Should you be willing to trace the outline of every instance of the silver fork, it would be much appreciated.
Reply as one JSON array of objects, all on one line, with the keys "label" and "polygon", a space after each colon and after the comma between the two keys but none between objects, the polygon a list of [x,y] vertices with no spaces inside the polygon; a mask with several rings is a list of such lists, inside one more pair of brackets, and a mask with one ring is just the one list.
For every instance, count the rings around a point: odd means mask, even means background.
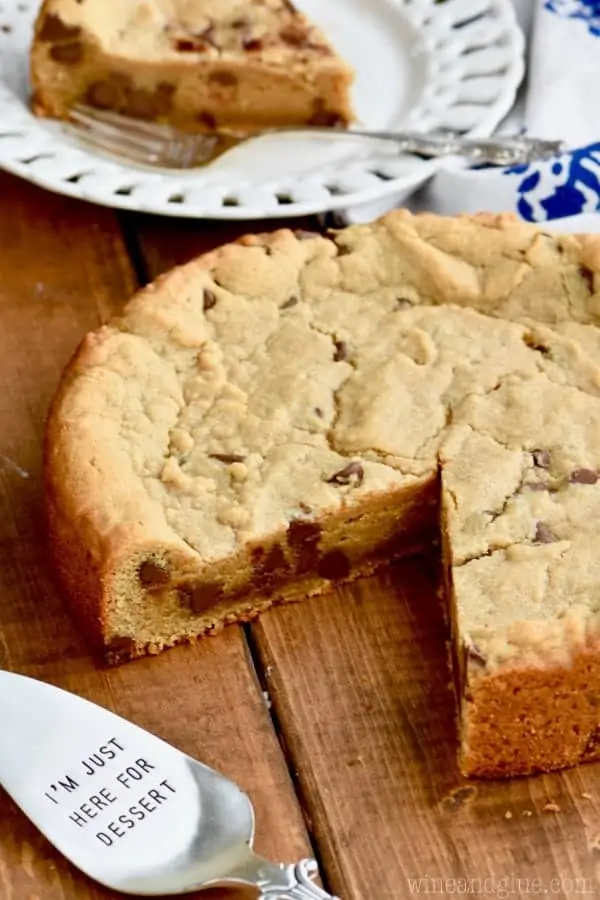
[{"label": "silver fork", "polygon": [[262,900],[336,900],[314,882],[318,864],[308,859],[293,865],[277,865],[256,855],[253,850],[254,814],[250,800],[235,783],[135,725],[75,695],[31,678],[0,671],[0,784],[59,852],[87,875],[112,890],[142,896],[179,895],[212,887],[254,887]]},{"label": "silver fork", "polygon": [[187,134],[168,126],[127,117],[113,112],[77,105],[72,109],[69,120],[71,132],[91,147],[118,157],[127,162],[165,169],[184,170],[204,165],[236,146],[263,135],[300,136],[319,137],[335,141],[361,138],[395,143],[400,153],[415,154],[428,159],[450,156],[462,156],[475,163],[505,166],[525,163],[555,155],[565,148],[562,142],[518,136],[499,136],[491,138],[474,139],[448,132],[423,134],[412,132],[401,132],[350,130],[319,126],[295,127],[265,130],[250,136],[237,134],[232,131],[222,131],[215,134]]}]

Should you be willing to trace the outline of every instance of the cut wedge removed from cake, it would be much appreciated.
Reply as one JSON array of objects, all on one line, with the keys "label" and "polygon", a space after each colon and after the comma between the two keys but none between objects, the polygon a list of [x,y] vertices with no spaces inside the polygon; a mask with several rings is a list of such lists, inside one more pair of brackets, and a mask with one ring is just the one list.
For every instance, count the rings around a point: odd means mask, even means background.
[{"label": "cut wedge removed from cake", "polygon": [[36,114],[66,119],[72,106],[78,102],[130,116],[170,124],[182,130],[208,132],[225,128],[248,134],[267,128],[306,125],[347,126],[354,118],[350,93],[353,73],[320,29],[285,0],[45,0],[38,15],[31,54],[31,69],[34,88],[33,106]]},{"label": "cut wedge removed from cake", "polygon": [[600,422],[600,238],[551,235],[508,218],[486,216],[449,219],[396,212],[373,224],[350,227],[331,238],[289,230],[244,239],[177,268],[137,295],[119,318],[86,337],[65,374],[49,417],[45,456],[46,486],[52,548],[66,595],[83,629],[109,662],[119,662],[219,631],[227,623],[251,619],[273,604],[317,595],[441,539],[461,728],[461,768],[466,775],[497,776],[545,771],[600,757]]}]

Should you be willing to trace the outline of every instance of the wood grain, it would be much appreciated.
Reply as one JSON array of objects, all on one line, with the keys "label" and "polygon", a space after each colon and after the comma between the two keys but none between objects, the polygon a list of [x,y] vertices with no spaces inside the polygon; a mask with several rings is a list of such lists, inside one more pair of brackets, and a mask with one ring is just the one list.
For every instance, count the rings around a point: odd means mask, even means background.
[{"label": "wood grain", "polygon": [[[541,895],[571,898],[591,897],[600,890],[596,872],[600,858],[600,765],[590,765],[568,772],[506,782],[465,782],[457,771],[455,711],[446,651],[447,636],[437,593],[436,560],[413,559],[397,565],[381,577],[369,579],[321,599],[268,611],[248,632],[255,662],[273,703],[272,710],[327,882],[345,900],[382,900],[458,893],[508,898]],[[177,224],[146,218],[137,220],[140,256],[152,276],[245,232],[276,228],[281,223],[243,223],[237,227],[199,223]],[[315,222],[292,223],[292,227],[315,228]]]},{"label": "wood grain", "polygon": [[[28,674],[59,685],[110,708],[234,778],[250,795],[257,811],[257,850],[277,860],[293,861],[310,852],[302,816],[241,628],[231,628],[221,638],[107,671],[96,667],[54,588],[44,553],[45,534],[42,513],[40,476],[42,435],[46,412],[62,370],[83,335],[119,308],[134,288],[134,275],[116,219],[111,212],[48,194],[8,176],[0,174],[0,333],[2,337],[0,376],[0,667]],[[117,896],[92,885],[60,857],[2,793],[0,804],[0,900],[74,900]]]},{"label": "wood grain", "polygon": [[596,889],[597,838],[600,833],[600,773],[597,765],[566,773],[507,782],[466,782],[457,772],[454,698],[450,686],[443,613],[437,596],[434,562],[417,559],[399,564],[387,573],[301,607],[286,607],[267,613],[254,629],[257,648],[294,771],[330,882],[343,897],[391,899],[416,893],[437,893],[455,879],[473,879],[480,893],[502,892],[502,883],[522,881],[517,895],[528,896],[537,878],[551,894],[557,883],[579,878],[589,893]]},{"label": "wood grain", "polygon": [[236,240],[245,234],[269,233],[279,229],[300,229],[310,231],[321,231],[316,217],[295,218],[290,220],[280,219],[236,222],[218,221],[197,222],[188,220],[168,220],[159,217],[124,214],[123,218],[125,230],[131,238],[132,248],[148,278],[152,279],[175,265],[184,263],[196,256],[209,251],[223,244]]}]

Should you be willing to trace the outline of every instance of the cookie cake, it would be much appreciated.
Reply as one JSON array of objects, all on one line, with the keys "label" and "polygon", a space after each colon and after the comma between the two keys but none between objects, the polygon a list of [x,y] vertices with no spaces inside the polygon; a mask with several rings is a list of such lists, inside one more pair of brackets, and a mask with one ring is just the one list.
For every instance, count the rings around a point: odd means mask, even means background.
[{"label": "cookie cake", "polygon": [[47,421],[45,480],[51,546],[63,590],[82,628],[109,663],[125,662],[254,618],[273,604],[304,600],[440,541],[444,569],[443,605],[450,624],[453,668],[459,705],[461,770],[467,776],[498,777],[555,769],[600,757],[600,552],[595,530],[600,508],[600,243],[596,237],[552,235],[506,216],[441,217],[396,211],[376,222],[322,235],[288,230],[245,238],[176,268],[139,292],[117,317],[84,339],[64,375]]}]

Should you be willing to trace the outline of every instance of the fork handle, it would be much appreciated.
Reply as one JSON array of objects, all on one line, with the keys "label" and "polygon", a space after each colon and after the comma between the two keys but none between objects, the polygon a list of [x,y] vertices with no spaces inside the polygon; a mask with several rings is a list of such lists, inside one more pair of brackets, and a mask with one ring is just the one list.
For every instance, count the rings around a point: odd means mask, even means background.
[{"label": "fork handle", "polygon": [[449,132],[434,133],[375,131],[352,129],[347,130],[321,126],[297,128],[292,126],[288,128],[277,128],[264,134],[287,133],[309,134],[329,137],[335,141],[345,137],[350,139],[359,137],[391,142],[397,146],[400,152],[419,155],[428,158],[436,158],[452,156],[463,156],[474,162],[499,165],[503,166],[543,159],[560,153],[566,147],[562,141],[540,139],[523,135],[497,135],[487,138],[469,138]]},{"label": "fork handle", "polygon": [[252,860],[243,873],[242,880],[247,883],[258,888],[260,892],[259,900],[340,900],[315,883],[313,879],[318,873],[318,865],[314,859],[305,859],[294,865],[276,865],[253,854]]}]

